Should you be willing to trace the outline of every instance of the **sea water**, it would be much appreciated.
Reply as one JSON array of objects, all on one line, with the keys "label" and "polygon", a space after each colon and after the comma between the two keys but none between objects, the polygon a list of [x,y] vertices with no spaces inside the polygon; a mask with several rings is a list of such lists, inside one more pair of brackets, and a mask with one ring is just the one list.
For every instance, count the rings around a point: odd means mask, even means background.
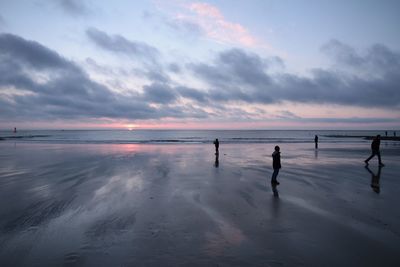
[{"label": "sea water", "polygon": [[320,142],[371,142],[364,139],[365,136],[374,136],[378,134],[385,135],[385,131],[381,130],[368,131],[330,130],[20,130],[16,133],[4,130],[0,132],[0,141],[25,142],[66,143],[72,143],[76,144],[85,143],[115,144],[146,143],[161,143],[165,144],[172,143],[176,144],[183,143],[212,143],[217,137],[221,143],[301,143],[314,142],[314,136],[318,134]]}]

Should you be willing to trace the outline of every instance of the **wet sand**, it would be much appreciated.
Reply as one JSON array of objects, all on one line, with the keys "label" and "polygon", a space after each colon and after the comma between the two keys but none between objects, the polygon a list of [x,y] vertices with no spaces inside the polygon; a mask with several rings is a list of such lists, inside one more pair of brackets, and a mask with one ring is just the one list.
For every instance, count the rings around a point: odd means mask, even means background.
[{"label": "wet sand", "polygon": [[[374,176],[364,167],[363,160],[369,156],[369,144],[321,144],[318,152],[313,149],[313,144],[279,144],[282,152],[282,169],[277,179],[282,183],[274,191],[270,184],[273,144],[221,144],[218,165],[211,145],[87,145],[38,144],[3,142],[0,146],[0,266],[400,266],[400,174],[400,145],[382,143],[382,158],[386,166],[380,170],[379,188],[370,187]],[[368,169],[374,174],[378,173],[377,159],[372,159]]]}]

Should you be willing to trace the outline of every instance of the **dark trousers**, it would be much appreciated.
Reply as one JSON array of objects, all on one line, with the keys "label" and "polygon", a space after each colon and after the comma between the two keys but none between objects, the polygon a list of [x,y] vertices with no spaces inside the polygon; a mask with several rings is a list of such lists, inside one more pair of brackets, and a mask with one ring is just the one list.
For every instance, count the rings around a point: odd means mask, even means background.
[{"label": "dark trousers", "polygon": [[271,178],[271,182],[276,182],[277,180],[276,179],[278,175],[279,171],[279,169],[274,169],[274,171]]},{"label": "dark trousers", "polygon": [[366,159],[366,162],[369,162],[370,158],[371,160],[376,154],[378,157],[379,164],[383,163],[381,162],[381,158],[380,151],[372,151],[372,153],[370,157]]}]

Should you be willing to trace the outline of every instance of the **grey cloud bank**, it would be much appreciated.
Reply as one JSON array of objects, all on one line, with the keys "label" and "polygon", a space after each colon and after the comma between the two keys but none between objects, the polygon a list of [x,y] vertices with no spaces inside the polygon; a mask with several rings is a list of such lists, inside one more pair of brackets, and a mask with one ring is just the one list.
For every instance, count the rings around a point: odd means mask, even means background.
[{"label": "grey cloud bank", "polygon": [[[72,62],[65,59],[55,52],[35,42],[26,40],[20,37],[10,34],[0,34],[0,85],[2,89],[0,93],[0,111],[2,120],[13,119],[31,119],[35,120],[58,119],[105,118],[144,119],[157,119],[165,117],[178,117],[193,116],[192,110],[185,107],[176,107],[164,106],[157,108],[151,107],[144,99],[153,99],[161,102],[163,96],[159,90],[150,90],[144,95],[122,95],[114,92],[105,86],[91,80],[82,69]],[[38,77],[43,77],[43,80],[38,80]],[[198,115],[204,117],[205,113]]]},{"label": "grey cloud bank", "polygon": [[335,42],[329,44],[322,49],[332,51],[337,61],[353,65],[362,65],[373,73],[368,76],[345,72],[335,69],[313,69],[310,77],[301,76],[288,73],[268,74],[268,60],[262,60],[258,55],[235,49],[221,52],[213,64],[192,64],[188,67],[198,76],[208,83],[211,89],[203,96],[218,101],[238,101],[269,104],[284,101],[289,101],[301,103],[314,103],[321,104],[325,103],[366,107],[393,108],[399,109],[400,105],[400,54],[392,51],[383,45],[374,45],[364,57],[358,54],[349,47]]},{"label": "grey cloud bank", "polygon": [[[160,63],[160,52],[154,47],[146,44],[132,41],[118,35],[111,35],[91,27],[86,32],[89,39],[102,49],[117,54],[125,54],[140,58],[145,62],[153,62],[149,65],[145,64],[141,72],[150,82],[142,88],[142,93],[133,90],[130,94],[118,93],[104,85],[92,80],[81,67],[35,41],[30,41],[12,34],[0,34],[0,120],[36,120],[102,118],[139,120],[144,119],[181,118],[211,118],[221,113],[206,112],[203,107],[221,111],[225,109],[225,104],[231,102],[249,104],[253,103],[270,104],[288,101],[297,103],[332,104],[390,109],[398,110],[400,106],[400,54],[382,45],[374,45],[364,54],[359,53],[351,47],[334,40],[322,47],[322,51],[332,56],[341,64],[366,71],[376,69],[372,76],[358,75],[333,69],[314,69],[308,77],[283,72],[274,74],[268,70],[275,65],[284,66],[283,60],[277,57],[263,58],[256,54],[239,49],[231,49],[219,53],[212,63],[193,63],[185,65],[170,64],[165,67]],[[281,119],[314,122],[336,122],[359,123],[378,122],[380,118],[362,118],[354,117],[346,119],[301,118],[292,113],[282,113]],[[208,86],[198,89],[174,83],[165,73],[164,68],[178,75],[184,75],[189,71]],[[242,110],[225,110],[234,114],[248,114]],[[392,122],[396,119],[381,120],[381,122]],[[182,103],[182,100],[191,100],[192,103]]]}]

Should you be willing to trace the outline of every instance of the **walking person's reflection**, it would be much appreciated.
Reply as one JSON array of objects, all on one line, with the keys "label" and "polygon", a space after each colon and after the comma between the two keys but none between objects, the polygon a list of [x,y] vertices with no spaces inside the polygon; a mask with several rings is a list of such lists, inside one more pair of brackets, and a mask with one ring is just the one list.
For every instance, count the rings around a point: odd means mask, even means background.
[{"label": "walking person's reflection", "polygon": [[273,184],[272,187],[273,194],[275,198],[279,198],[279,193],[277,189],[277,185],[275,184]]},{"label": "walking person's reflection", "polygon": [[380,182],[379,184],[381,172],[382,166],[379,166],[377,174],[376,174],[370,170],[368,166],[364,166],[371,175],[371,187],[375,193],[376,192],[378,195],[380,192]]},{"label": "walking person's reflection", "polygon": [[216,153],[215,156],[215,161],[214,165],[217,169],[219,166],[219,153]]}]

